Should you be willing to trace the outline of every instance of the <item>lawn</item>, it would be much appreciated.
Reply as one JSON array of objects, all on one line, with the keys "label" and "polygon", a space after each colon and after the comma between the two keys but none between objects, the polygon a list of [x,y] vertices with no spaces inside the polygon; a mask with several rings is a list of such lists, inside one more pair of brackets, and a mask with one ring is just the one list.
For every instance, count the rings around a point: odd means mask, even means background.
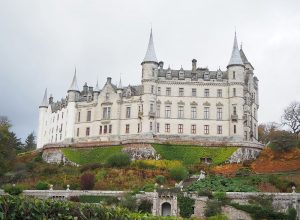
[{"label": "lawn", "polygon": [[212,159],[214,165],[215,164],[220,164],[226,161],[237,149],[237,147],[205,147],[185,145],[153,144],[153,146],[157,152],[161,155],[163,159],[172,160],[177,160],[181,161],[185,164],[187,165],[199,162],[200,158],[207,157]]},{"label": "lawn", "polygon": [[67,159],[71,161],[81,165],[93,163],[105,163],[108,157],[116,153],[117,153],[121,152],[122,146],[113,146],[111,147],[102,147],[98,148],[82,149],[70,149],[72,148],[62,150]]}]

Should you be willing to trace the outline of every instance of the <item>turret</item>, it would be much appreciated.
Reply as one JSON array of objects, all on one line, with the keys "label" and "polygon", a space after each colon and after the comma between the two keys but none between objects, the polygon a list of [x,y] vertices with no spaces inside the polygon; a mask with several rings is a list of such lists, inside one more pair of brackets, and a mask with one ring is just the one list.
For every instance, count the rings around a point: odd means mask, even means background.
[{"label": "turret", "polygon": [[71,85],[69,89],[68,90],[68,100],[69,102],[73,102],[77,101],[77,100],[79,93],[79,89],[77,83],[76,72],[76,68],[75,71]]},{"label": "turret", "polygon": [[43,99],[39,107],[39,122],[38,127],[37,144],[37,148],[39,148],[43,147],[45,140],[43,139],[44,135],[45,121],[47,115],[48,103],[47,90],[46,88]]},{"label": "turret", "polygon": [[95,101],[99,100],[98,99],[98,97],[100,93],[99,85],[98,84],[98,79],[95,87],[93,91],[93,96]]},{"label": "turret", "polygon": [[235,32],[234,41],[231,57],[229,62],[227,66],[228,76],[229,81],[234,81],[243,82],[244,80],[244,73],[245,67],[241,57],[240,52],[238,47],[236,34]]},{"label": "turret", "polygon": [[154,80],[157,78],[158,62],[155,51],[153,40],[152,29],[151,29],[149,41],[147,51],[144,59],[141,64],[142,66],[142,80]]}]

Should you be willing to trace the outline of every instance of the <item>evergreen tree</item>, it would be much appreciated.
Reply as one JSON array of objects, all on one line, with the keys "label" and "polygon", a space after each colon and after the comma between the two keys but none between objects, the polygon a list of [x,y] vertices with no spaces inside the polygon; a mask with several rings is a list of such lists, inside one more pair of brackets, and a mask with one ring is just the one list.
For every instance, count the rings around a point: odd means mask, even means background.
[{"label": "evergreen tree", "polygon": [[28,136],[25,141],[25,145],[24,147],[27,151],[31,150],[35,150],[36,148],[35,137],[34,132],[31,132]]}]

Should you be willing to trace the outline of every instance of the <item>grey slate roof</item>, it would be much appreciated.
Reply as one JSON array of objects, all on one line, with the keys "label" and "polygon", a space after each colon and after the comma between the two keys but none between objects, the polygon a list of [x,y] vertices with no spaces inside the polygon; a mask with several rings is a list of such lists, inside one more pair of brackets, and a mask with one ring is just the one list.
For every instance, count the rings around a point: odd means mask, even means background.
[{"label": "grey slate roof", "polygon": [[154,46],[152,32],[152,27],[151,30],[148,46],[146,54],[142,63],[147,62],[156,62],[156,63],[158,62],[155,51]]},{"label": "grey slate roof", "polygon": [[40,107],[48,107],[48,102],[47,91],[47,87],[45,90],[43,99],[41,105],[40,103]]},{"label": "grey slate roof", "polygon": [[233,65],[244,65],[243,61],[242,60],[238,46],[237,41],[236,32],[235,34],[234,41],[231,57],[227,67]]}]

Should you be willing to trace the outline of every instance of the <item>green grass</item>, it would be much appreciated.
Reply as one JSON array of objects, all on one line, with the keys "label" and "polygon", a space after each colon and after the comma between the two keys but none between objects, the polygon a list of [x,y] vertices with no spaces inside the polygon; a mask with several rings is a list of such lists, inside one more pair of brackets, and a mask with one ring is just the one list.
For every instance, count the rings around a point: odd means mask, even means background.
[{"label": "green grass", "polygon": [[118,204],[119,202],[117,197],[109,196],[98,196],[86,195],[82,195],[80,196],[79,197],[79,202],[84,203],[101,203],[101,202],[106,204],[109,205],[114,204]]},{"label": "green grass", "polygon": [[93,163],[105,163],[108,158],[113,154],[121,152],[122,146],[113,146],[111,147],[103,147],[87,149],[70,149],[72,148],[62,150],[66,158],[71,161],[81,165]]},{"label": "green grass", "polygon": [[235,147],[204,147],[198,146],[182,145],[160,144],[153,144],[153,146],[157,152],[158,153],[165,159],[170,160],[179,160],[183,162],[183,163],[187,165],[196,163],[200,161],[200,158],[207,157],[212,159],[213,160],[213,164],[220,164],[226,161],[233,153],[235,151],[239,148]]}]

